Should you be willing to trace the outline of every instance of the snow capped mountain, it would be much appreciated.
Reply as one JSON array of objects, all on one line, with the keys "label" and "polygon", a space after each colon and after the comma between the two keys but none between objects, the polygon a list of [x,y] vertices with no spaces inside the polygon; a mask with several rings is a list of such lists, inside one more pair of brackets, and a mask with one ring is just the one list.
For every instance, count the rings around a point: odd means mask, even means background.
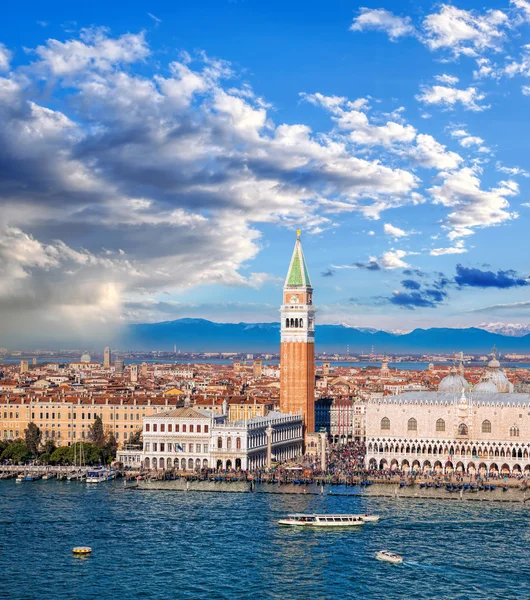
[{"label": "snow capped mountain", "polygon": [[360,332],[366,333],[370,333],[374,334],[381,331],[392,334],[397,335],[404,335],[410,333],[411,329],[406,330],[400,329],[379,329],[367,327],[358,326],[350,324],[346,322],[342,322],[335,324],[346,328],[350,329],[354,329]]},{"label": "snow capped mountain", "polygon": [[477,326],[478,328],[483,329],[489,332],[511,337],[522,337],[530,333],[530,324],[513,323],[505,323],[500,322],[496,323],[483,323]]}]

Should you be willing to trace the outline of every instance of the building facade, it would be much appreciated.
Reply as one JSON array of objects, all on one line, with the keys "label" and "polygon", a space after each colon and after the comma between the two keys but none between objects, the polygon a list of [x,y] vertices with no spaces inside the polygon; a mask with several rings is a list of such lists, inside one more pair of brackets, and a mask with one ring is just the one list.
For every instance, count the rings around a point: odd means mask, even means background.
[{"label": "building facade", "polygon": [[376,400],[367,404],[366,421],[366,464],[373,468],[386,469],[401,469],[405,471],[434,470],[446,472],[459,471],[473,473],[477,471],[503,473],[530,471],[530,395],[526,393],[513,393],[513,388],[494,356],[479,383],[472,389],[462,375],[455,368],[441,381],[437,392],[409,392]]},{"label": "building facade", "polygon": [[274,411],[265,416],[243,421],[232,422],[226,421],[224,415],[191,407],[184,407],[158,413],[145,418],[143,428],[143,451],[126,448],[118,452],[118,459],[126,465],[152,470],[162,469],[191,470],[206,468],[225,470],[236,469],[251,470],[268,467],[273,460],[281,461],[299,456],[302,452],[303,436],[303,427],[301,415],[285,415]]},{"label": "building facade", "polygon": [[294,249],[283,291],[283,304],[281,308],[280,390],[280,408],[283,413],[302,414],[306,434],[313,432],[315,427],[314,410],[315,364],[314,336],[315,332],[315,309],[313,305],[313,291],[300,240],[300,232],[298,231]]}]

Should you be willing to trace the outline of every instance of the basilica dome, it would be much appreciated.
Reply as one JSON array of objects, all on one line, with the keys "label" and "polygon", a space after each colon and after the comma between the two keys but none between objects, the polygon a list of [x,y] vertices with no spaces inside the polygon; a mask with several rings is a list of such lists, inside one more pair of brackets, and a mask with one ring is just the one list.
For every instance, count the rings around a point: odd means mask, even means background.
[{"label": "basilica dome", "polygon": [[456,392],[458,393],[470,389],[467,380],[463,376],[458,374],[456,367],[453,366],[451,369],[449,374],[441,380],[438,387],[438,391],[443,392]]},{"label": "basilica dome", "polygon": [[486,379],[482,379],[473,388],[473,392],[488,393],[498,393],[498,389],[494,383]]},{"label": "basilica dome", "polygon": [[91,361],[91,357],[86,351],[81,357],[80,361],[83,363],[90,363]]},{"label": "basilica dome", "polygon": [[509,380],[504,372],[500,367],[500,363],[496,357],[495,353],[493,353],[492,358],[489,362],[487,367],[480,381],[473,389],[478,392],[489,393],[494,393],[498,392],[503,393],[513,393],[514,389],[513,385]]}]

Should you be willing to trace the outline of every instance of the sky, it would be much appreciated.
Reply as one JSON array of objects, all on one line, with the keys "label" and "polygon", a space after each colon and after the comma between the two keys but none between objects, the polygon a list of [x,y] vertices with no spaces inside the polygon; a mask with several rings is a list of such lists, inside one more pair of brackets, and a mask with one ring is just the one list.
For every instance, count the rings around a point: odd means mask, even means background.
[{"label": "sky", "polygon": [[52,1],[9,3],[0,27],[0,345],[48,336],[104,340],[122,325],[196,317],[226,322],[277,321],[282,287],[298,227],[314,288],[319,322],[394,330],[493,323],[530,324],[527,254],[530,177],[530,0],[464,1],[453,3],[321,0],[290,1],[220,0],[73,3]]}]

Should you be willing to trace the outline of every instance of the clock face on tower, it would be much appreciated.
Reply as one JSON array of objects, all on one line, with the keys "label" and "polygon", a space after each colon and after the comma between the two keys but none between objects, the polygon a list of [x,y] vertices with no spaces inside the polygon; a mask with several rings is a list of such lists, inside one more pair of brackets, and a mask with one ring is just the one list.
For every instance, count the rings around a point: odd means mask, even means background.
[{"label": "clock face on tower", "polygon": [[299,303],[299,299],[298,295],[294,295],[290,297],[290,303],[295,304]]}]

